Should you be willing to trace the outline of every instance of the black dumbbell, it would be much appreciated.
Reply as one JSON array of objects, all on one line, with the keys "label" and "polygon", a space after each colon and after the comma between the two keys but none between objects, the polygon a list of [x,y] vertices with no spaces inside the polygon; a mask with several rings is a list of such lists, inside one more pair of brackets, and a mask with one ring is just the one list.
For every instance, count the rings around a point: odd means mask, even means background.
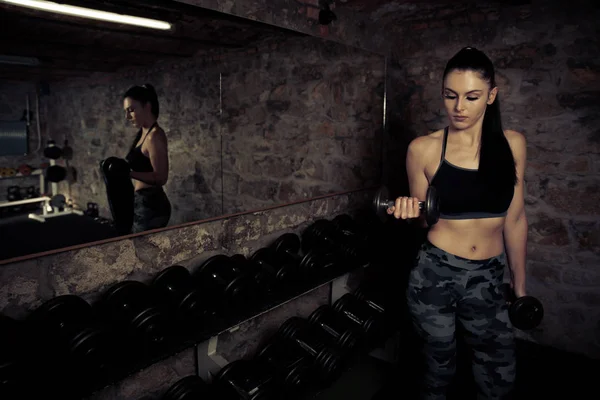
[{"label": "black dumbbell", "polygon": [[316,333],[314,328],[310,326],[307,320],[297,317],[290,317],[281,325],[275,336],[276,339],[281,338],[289,341],[297,346],[308,354],[312,359],[317,371],[320,381],[330,382],[336,379],[340,374],[343,363],[342,356],[333,348],[328,346]]},{"label": "black dumbbell", "polygon": [[231,257],[232,261],[236,262],[240,265],[240,269],[247,271],[254,279],[257,286],[257,294],[263,299],[267,298],[277,291],[280,287],[277,277],[277,271],[274,263],[272,263],[268,256],[263,254],[262,249],[260,249],[249,258],[247,258],[241,254],[236,254]]},{"label": "black dumbbell", "polygon": [[33,311],[28,318],[33,330],[39,332],[45,342],[50,344],[57,353],[63,358],[70,358],[68,364],[74,368],[74,372],[85,371],[86,374],[98,374],[107,372],[117,363],[116,345],[112,332],[98,320],[91,305],[79,296],[73,295],[61,295],[47,301]]},{"label": "black dumbbell", "polygon": [[313,369],[313,364],[311,356],[298,347],[280,338],[275,338],[260,350],[254,358],[267,367],[275,377],[285,385],[287,392],[296,393],[307,390],[315,384],[317,377]]},{"label": "black dumbbell", "polygon": [[[434,186],[429,186],[427,192],[425,201],[419,201],[419,208],[424,214],[428,225],[431,226],[438,222],[440,213],[439,206],[439,196],[437,195],[437,191]],[[372,206],[376,214],[383,220],[388,216],[387,210],[395,205],[395,200],[391,200],[390,198],[388,189],[383,185],[376,193],[373,199]]]},{"label": "black dumbbell", "polygon": [[385,306],[385,301],[381,292],[381,291],[376,292],[376,291],[366,289],[365,286],[360,286],[353,293],[356,298],[366,303],[370,307],[374,310],[384,315],[386,309]]},{"label": "black dumbbell", "polygon": [[280,258],[276,252],[271,247],[265,247],[257,250],[250,258],[251,261],[259,265],[273,276],[277,283],[281,288],[297,283],[297,279],[299,275],[298,266],[291,262]]},{"label": "black dumbbell", "polygon": [[517,298],[515,293],[508,283],[503,283],[501,289],[509,306],[509,315],[512,325],[521,330],[528,330],[536,328],[541,322],[544,316],[544,309],[542,303],[536,298],[532,296],[522,296]]},{"label": "black dumbbell", "polygon": [[152,287],[156,290],[165,303],[169,305],[182,322],[188,322],[193,325],[198,326],[211,320],[215,316],[215,311],[209,298],[204,297],[202,293],[199,289],[196,281],[185,267],[176,265],[166,268],[156,275],[152,283]]},{"label": "black dumbbell", "polygon": [[306,228],[302,233],[301,237],[302,249],[305,254],[312,250],[321,253],[333,253],[343,257],[346,262],[357,262],[358,253],[358,249],[351,244],[345,242],[341,236],[336,230],[332,222],[326,219],[318,219]]},{"label": "black dumbbell", "polygon": [[308,278],[319,275],[322,272],[338,268],[334,254],[330,252],[305,251],[304,255],[300,255],[301,241],[299,235],[292,233],[285,233],[277,238],[270,246],[281,260],[282,258],[282,262],[292,262],[298,269],[299,277]]},{"label": "black dumbbell", "polygon": [[127,280],[113,285],[105,292],[103,297],[97,304],[99,315],[125,334],[135,346],[139,350],[145,353],[151,353],[163,349],[170,335],[173,321],[167,310],[160,301],[151,287],[141,282],[132,280]]},{"label": "black dumbbell", "polygon": [[189,375],[175,382],[165,393],[160,400],[210,400],[212,395],[211,386],[204,381],[203,379],[196,375]]},{"label": "black dumbbell", "polygon": [[339,349],[344,352],[351,352],[361,345],[364,337],[364,334],[342,317],[329,305],[322,305],[312,312],[308,319],[309,323],[313,324],[319,331],[328,336]]},{"label": "black dumbbell", "polygon": [[234,261],[228,256],[221,254],[208,258],[193,274],[202,290],[207,291],[207,296],[211,298],[214,303],[219,305],[222,311],[228,312],[233,311],[241,311],[250,308],[255,304],[257,292],[257,287],[255,282],[249,271],[242,269],[240,264]]},{"label": "black dumbbell", "polygon": [[377,342],[382,339],[385,334],[385,321],[382,315],[368,306],[365,302],[360,300],[354,295],[350,293],[347,293],[337,300],[333,305],[333,309],[337,312],[341,314],[361,328],[363,333],[367,336],[369,342]]},{"label": "black dumbbell", "polygon": [[225,400],[265,400],[269,399],[278,400],[282,399],[281,395],[282,389],[281,385],[268,370],[261,368],[261,364],[255,360],[239,359],[228,364],[219,371],[215,377],[213,384],[220,394],[219,398]]}]

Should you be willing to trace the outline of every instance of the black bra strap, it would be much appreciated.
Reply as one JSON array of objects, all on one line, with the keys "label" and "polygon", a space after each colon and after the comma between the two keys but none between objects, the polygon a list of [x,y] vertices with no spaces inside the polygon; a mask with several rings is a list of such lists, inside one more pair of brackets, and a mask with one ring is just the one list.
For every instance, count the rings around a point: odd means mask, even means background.
[{"label": "black bra strap", "polygon": [[446,127],[444,131],[444,134],[442,147],[440,163],[445,159],[445,154],[447,142],[448,134],[448,127]]},{"label": "black bra strap", "polygon": [[154,122],[149,129],[144,138],[144,139],[140,145],[136,147],[141,147],[148,136],[149,134],[155,126],[157,123],[158,122]]}]

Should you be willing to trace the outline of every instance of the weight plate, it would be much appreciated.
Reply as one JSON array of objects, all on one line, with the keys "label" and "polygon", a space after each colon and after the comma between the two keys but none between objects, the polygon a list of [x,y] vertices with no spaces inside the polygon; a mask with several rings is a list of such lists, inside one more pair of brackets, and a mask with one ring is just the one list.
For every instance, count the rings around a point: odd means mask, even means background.
[{"label": "weight plate", "polygon": [[278,253],[284,254],[287,252],[294,254],[297,254],[300,250],[301,246],[301,242],[300,238],[297,234],[291,233],[285,233],[278,238],[273,244],[273,249]]}]

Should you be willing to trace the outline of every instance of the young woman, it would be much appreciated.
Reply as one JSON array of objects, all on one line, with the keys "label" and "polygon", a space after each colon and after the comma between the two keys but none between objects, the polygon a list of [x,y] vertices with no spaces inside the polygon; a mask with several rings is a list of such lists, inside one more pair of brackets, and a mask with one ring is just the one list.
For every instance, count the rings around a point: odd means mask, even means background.
[{"label": "young woman", "polygon": [[130,176],[134,181],[134,216],[132,233],[164,227],[168,224],[171,213],[171,205],[163,189],[168,179],[169,170],[168,145],[166,134],[156,121],[159,115],[159,105],[156,91],[152,85],[147,84],[142,86],[133,86],[123,95],[123,103],[127,119],[135,127],[139,129],[136,137],[126,157],[131,170]]},{"label": "young woman", "polygon": [[[489,58],[479,50],[467,46],[447,62],[443,78],[442,95],[450,124],[444,129],[415,139],[409,144],[406,161],[411,197],[399,197],[387,212],[400,219],[414,219],[428,231],[410,275],[407,296],[409,310],[417,333],[423,341],[423,351],[426,368],[421,388],[421,399],[444,399],[456,368],[456,334],[462,334],[473,355],[472,368],[480,399],[504,399],[512,393],[515,376],[515,342],[507,306],[500,289],[507,262],[513,289],[518,297],[525,295],[526,242],[528,226],[524,206],[524,179],[526,160],[526,142],[522,133],[502,128],[494,67]],[[418,200],[425,200],[429,185],[436,188],[440,198],[440,220],[429,228],[418,208]]]}]

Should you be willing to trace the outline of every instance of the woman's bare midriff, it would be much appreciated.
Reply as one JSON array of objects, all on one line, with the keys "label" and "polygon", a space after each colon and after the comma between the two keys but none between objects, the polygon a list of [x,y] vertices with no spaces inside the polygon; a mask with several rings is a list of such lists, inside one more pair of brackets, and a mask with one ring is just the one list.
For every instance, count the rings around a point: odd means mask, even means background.
[{"label": "woman's bare midriff", "polygon": [[503,227],[505,218],[493,218],[470,220],[451,220],[439,219],[437,223],[431,227],[428,233],[428,240],[437,247],[451,254],[464,258],[475,260],[485,260],[499,255],[504,252],[504,248]]},{"label": "woman's bare midriff", "polygon": [[133,179],[134,189],[134,191],[137,191],[144,188],[152,187],[154,186],[141,181]]}]

